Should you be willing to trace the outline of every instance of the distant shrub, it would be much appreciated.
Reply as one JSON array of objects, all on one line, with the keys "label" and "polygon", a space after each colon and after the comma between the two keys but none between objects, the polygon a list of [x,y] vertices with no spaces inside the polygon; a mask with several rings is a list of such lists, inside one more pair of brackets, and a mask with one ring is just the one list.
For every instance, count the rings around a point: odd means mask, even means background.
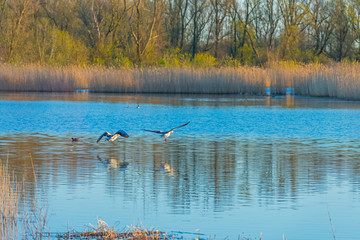
[{"label": "distant shrub", "polygon": [[315,58],[315,62],[322,64],[333,64],[334,62],[334,60],[328,57],[324,54],[322,54],[320,55]]},{"label": "distant shrub", "polygon": [[197,67],[213,67],[218,65],[216,58],[209,54],[205,53],[197,53],[192,61],[192,66]]},{"label": "distant shrub", "polygon": [[52,46],[50,50],[51,52],[49,58],[49,64],[60,65],[64,66],[67,65],[82,65],[88,63],[88,51],[86,47],[82,41],[78,40],[72,36],[67,32],[54,28],[52,32]]},{"label": "distant shrub", "polygon": [[113,61],[112,61],[114,66],[117,67],[131,67],[133,66],[133,62],[127,57],[123,55],[125,54],[120,53],[118,54],[114,57]]},{"label": "distant shrub", "polygon": [[174,48],[176,49],[172,49],[165,52],[162,58],[158,61],[158,65],[164,67],[179,67],[183,65],[182,61],[183,55],[181,52],[182,51],[178,48]]},{"label": "distant shrub", "polygon": [[241,66],[241,62],[237,59],[235,59],[229,56],[226,56],[226,57],[222,59],[219,63],[220,66],[227,67],[239,67]]}]

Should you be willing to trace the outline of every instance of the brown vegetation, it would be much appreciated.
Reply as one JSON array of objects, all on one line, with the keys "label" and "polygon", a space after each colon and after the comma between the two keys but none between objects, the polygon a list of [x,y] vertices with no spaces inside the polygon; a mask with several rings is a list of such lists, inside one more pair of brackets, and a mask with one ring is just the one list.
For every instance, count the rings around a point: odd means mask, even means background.
[{"label": "brown vegetation", "polygon": [[286,64],[265,68],[252,67],[220,68],[152,68],[139,69],[135,68],[122,68],[118,69],[106,68],[60,67],[42,67],[31,65],[24,66],[0,65],[0,91],[23,91],[69,92],[87,89],[91,92],[143,93],[190,93],[213,94],[240,94],[265,95],[265,88],[271,88],[271,93],[277,95],[286,93],[286,88],[294,88],[296,95],[332,97],[350,99],[360,99],[360,63],[342,63],[331,65],[312,64],[306,65],[296,65]]},{"label": "brown vegetation", "polygon": [[113,228],[109,227],[102,219],[98,219],[98,227],[90,226],[90,229],[81,233],[68,232],[68,233],[58,235],[58,239],[116,239],[126,239],[149,240],[153,240],[168,239],[167,235],[164,233],[156,230],[136,227],[131,225],[126,231],[122,232],[117,231]]}]

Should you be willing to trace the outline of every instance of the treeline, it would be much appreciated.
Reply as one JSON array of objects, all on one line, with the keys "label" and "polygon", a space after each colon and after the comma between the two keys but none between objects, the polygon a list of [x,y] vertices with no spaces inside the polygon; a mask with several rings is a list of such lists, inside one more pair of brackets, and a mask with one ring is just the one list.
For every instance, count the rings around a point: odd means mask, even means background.
[{"label": "treeline", "polygon": [[174,0],[0,0],[0,63],[34,63],[43,65],[92,65],[115,66],[213,66],[217,65],[234,66],[244,65],[255,66],[264,66],[281,61],[290,61],[307,63],[314,62],[326,62],[355,61],[360,60],[360,0]]}]

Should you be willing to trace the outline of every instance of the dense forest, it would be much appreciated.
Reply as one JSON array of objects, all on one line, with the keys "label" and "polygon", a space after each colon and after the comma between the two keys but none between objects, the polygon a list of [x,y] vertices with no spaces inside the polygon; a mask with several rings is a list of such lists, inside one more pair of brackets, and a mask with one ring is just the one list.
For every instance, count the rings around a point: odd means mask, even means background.
[{"label": "dense forest", "polygon": [[0,0],[0,63],[22,64],[33,63],[43,65],[76,65],[129,66],[232,66],[246,65],[251,66],[263,66],[282,61],[290,61],[303,63],[320,62],[360,61],[360,0],[185,0]]}]

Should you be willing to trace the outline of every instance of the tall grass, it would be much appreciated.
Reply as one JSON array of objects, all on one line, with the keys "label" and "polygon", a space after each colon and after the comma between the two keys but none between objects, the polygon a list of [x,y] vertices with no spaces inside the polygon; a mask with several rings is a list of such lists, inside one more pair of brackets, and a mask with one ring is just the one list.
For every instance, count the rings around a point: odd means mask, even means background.
[{"label": "tall grass", "polygon": [[9,172],[7,164],[5,165],[2,164],[0,158],[0,239],[16,239],[18,236],[18,230],[17,226],[18,220],[18,210],[19,206],[20,196],[16,182],[13,177]]},{"label": "tall grass", "polygon": [[240,94],[265,95],[265,88],[271,88],[272,94],[286,94],[286,88],[294,88],[296,95],[320,96],[360,100],[360,63],[340,63],[332,65],[323,65],[319,64],[301,65],[281,64],[265,68],[249,67],[223,68],[147,68],[143,69],[131,68],[121,69],[73,67],[49,67],[28,65],[26,66],[0,65],[0,91],[35,91],[58,92],[69,92],[88,88],[90,92],[148,93],[189,93]]}]

